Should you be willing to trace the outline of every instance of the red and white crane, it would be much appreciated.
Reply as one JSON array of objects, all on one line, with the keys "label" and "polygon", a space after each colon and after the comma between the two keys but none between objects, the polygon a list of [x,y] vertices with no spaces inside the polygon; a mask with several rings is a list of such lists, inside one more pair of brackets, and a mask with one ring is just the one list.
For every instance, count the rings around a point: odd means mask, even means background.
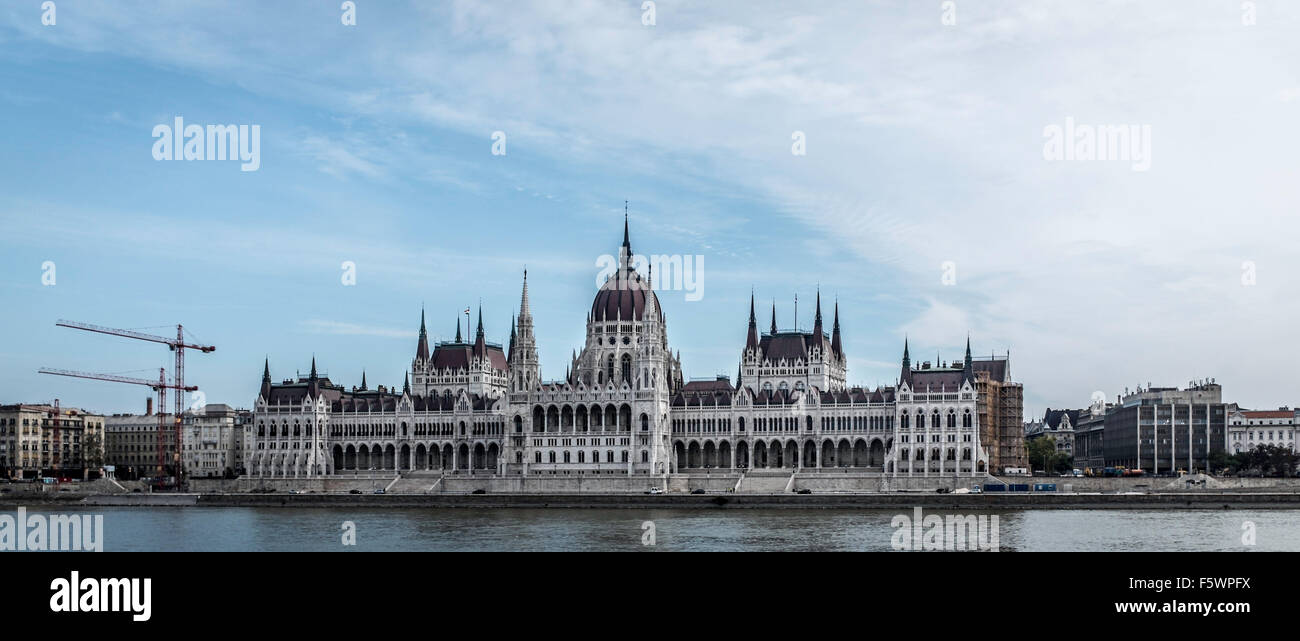
[{"label": "red and white crane", "polygon": [[[110,374],[93,373],[59,369],[41,368],[38,373],[89,379],[109,381],[147,386],[157,392],[159,407],[165,407],[167,390],[172,389],[177,390],[177,397],[183,396],[183,392],[199,390],[197,386],[185,386],[167,382],[164,368],[159,368],[159,379],[156,381]],[[158,414],[159,423],[158,434],[157,467],[158,465],[157,477],[164,476],[166,446],[165,442],[166,426],[165,415],[161,410]],[[176,469],[178,480],[181,472],[180,458],[181,436],[178,428],[175,437],[175,446],[177,454]]]},{"label": "red and white crane", "polygon": [[[165,428],[162,416],[165,411],[165,389],[176,389],[174,424],[176,454],[175,467],[178,484],[182,473],[181,457],[182,429],[182,417],[184,409],[184,391],[196,391],[198,387],[186,387],[184,379],[184,350],[191,349],[206,353],[214,351],[215,346],[186,342],[182,325],[176,324],[176,339],[129,330],[113,328],[66,320],[58,320],[57,326],[164,344],[175,353],[173,384],[166,383],[165,372],[161,374],[159,382],[140,383],[145,379],[131,379],[110,375],[92,375],[79,377],[139,384],[148,384],[159,392],[159,410],[160,424],[158,442],[159,475],[161,476],[165,458]],[[63,370],[42,370],[42,372],[69,375]]]}]

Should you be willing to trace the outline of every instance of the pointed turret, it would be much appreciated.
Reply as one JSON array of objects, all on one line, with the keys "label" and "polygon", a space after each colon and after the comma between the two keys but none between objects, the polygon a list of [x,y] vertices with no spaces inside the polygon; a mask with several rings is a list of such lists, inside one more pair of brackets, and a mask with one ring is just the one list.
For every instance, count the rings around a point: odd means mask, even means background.
[{"label": "pointed turret", "polygon": [[759,339],[756,321],[754,296],[751,292],[751,307],[749,315],[748,333],[747,335],[746,350],[754,350],[756,354],[759,346]]},{"label": "pointed turret", "polygon": [[456,330],[455,343],[462,343],[461,327],[459,324],[459,314],[457,317],[457,326]]},{"label": "pointed turret", "polygon": [[911,366],[908,342],[907,338],[905,336],[905,344],[901,370],[900,382],[911,382]]},{"label": "pointed turret", "polygon": [[839,319],[838,312],[838,301],[836,301],[834,308],[834,315],[831,346],[832,352],[838,357],[842,358],[843,354]]},{"label": "pointed turret", "polygon": [[362,391],[366,391],[367,389],[366,374],[364,370],[363,371],[362,379],[360,389]]},{"label": "pointed turret", "polygon": [[510,353],[508,358],[512,389],[518,391],[535,388],[539,380],[540,368],[537,355],[530,304],[526,268],[524,272],[519,314],[513,323]]},{"label": "pointed turret", "polygon": [[770,334],[774,336],[777,332],[776,312],[774,300],[772,306],[772,312]]},{"label": "pointed turret", "polygon": [[482,314],[481,305],[480,303],[478,315],[478,322],[473,353],[476,355],[481,357],[486,355],[486,349],[485,334],[482,319]]},{"label": "pointed turret", "polygon": [[427,362],[430,356],[430,352],[428,342],[425,321],[425,312],[422,305],[421,316],[421,321],[417,349],[416,360],[420,362]]},{"label": "pointed turret", "polygon": [[269,401],[271,393],[271,379],[269,371],[269,357],[264,362],[264,370],[259,395],[265,401]]},{"label": "pointed turret", "polygon": [[973,381],[973,367],[969,333],[968,336],[963,367],[963,380],[968,380]]},{"label": "pointed turret", "polygon": [[818,287],[816,297],[815,312],[814,329],[813,327],[814,339],[813,337],[814,342],[820,344],[823,336],[823,327],[820,303],[820,292]]},{"label": "pointed turret", "polygon": [[403,394],[408,396],[410,395],[409,374],[404,374]]},{"label": "pointed turret", "polygon": [[510,323],[511,331],[507,352],[507,360],[513,359],[514,346],[516,338],[516,323],[515,318],[512,314],[512,318]]},{"label": "pointed turret", "polygon": [[319,397],[319,383],[315,358],[313,354],[311,369],[309,376],[308,388],[307,392],[308,396],[314,399]]}]

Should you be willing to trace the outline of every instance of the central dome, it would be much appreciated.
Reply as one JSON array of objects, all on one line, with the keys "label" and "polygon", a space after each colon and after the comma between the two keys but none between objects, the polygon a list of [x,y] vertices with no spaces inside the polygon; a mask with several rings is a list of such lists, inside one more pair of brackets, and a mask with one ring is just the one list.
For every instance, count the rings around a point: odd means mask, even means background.
[{"label": "central dome", "polygon": [[643,321],[648,297],[658,307],[657,297],[646,280],[638,272],[619,270],[608,279],[595,296],[590,313],[593,321],[612,321],[616,320]]}]

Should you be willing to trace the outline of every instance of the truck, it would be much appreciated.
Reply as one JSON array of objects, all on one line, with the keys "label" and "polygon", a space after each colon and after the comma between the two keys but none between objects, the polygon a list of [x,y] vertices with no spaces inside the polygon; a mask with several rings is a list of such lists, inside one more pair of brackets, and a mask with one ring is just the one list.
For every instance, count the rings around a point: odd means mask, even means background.
[{"label": "truck", "polygon": [[1007,488],[1006,484],[996,483],[989,483],[983,485],[983,493],[996,492],[1005,492]]},{"label": "truck", "polygon": [[1054,492],[1058,489],[1055,483],[1036,483],[1033,488],[1035,492]]}]

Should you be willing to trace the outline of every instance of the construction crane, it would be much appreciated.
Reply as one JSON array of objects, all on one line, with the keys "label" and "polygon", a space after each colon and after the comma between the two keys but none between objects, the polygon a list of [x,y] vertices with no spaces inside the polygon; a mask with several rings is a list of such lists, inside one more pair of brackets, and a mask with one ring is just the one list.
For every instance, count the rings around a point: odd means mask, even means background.
[{"label": "construction crane", "polygon": [[[180,461],[182,418],[184,407],[184,391],[194,391],[185,387],[184,374],[184,351],[190,348],[204,353],[209,353],[215,350],[215,346],[204,345],[186,342],[182,325],[176,324],[176,339],[129,330],[113,328],[66,320],[58,320],[55,325],[58,326],[164,344],[175,353],[175,360],[173,376],[175,387],[178,391],[175,399],[174,426],[177,455],[176,474],[179,485],[182,474],[182,467]],[[165,443],[163,435],[160,431],[158,457],[161,465],[165,455]],[[160,389],[159,413],[160,417],[165,410],[165,387]],[[162,384],[166,384],[164,377]]]},{"label": "construction crane", "polygon": [[[164,368],[159,368],[159,379],[155,381],[111,374],[92,373],[61,369],[43,368],[37,373],[141,385],[147,386],[156,391],[158,395],[158,404],[160,408],[165,408],[167,389],[176,390],[179,398],[186,392],[198,391],[198,386],[186,386],[167,382]],[[165,441],[166,427],[164,412],[160,411],[158,415],[159,424],[158,433],[157,466],[158,466],[157,477],[161,478],[164,474],[166,445]],[[181,435],[178,427],[175,434],[175,444],[176,454],[175,469],[178,482],[181,474]],[[56,399],[55,405],[57,413],[58,402]]]}]

